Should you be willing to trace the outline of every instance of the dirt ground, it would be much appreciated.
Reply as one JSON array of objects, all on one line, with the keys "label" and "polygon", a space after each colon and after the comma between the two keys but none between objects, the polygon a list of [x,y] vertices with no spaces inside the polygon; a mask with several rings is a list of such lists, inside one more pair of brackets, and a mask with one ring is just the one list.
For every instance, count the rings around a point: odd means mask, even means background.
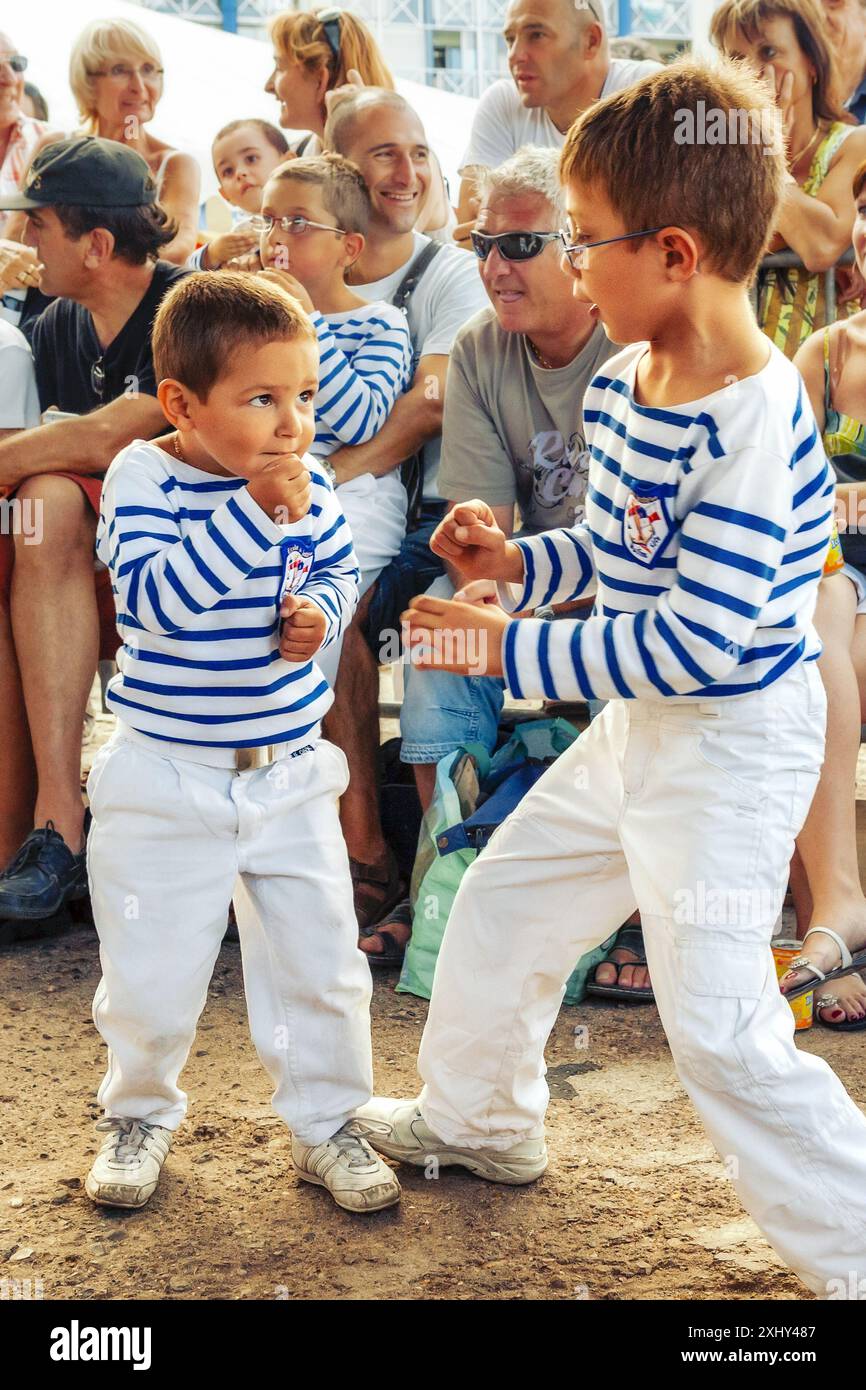
[{"label": "dirt ground", "polygon": [[[335,1208],[323,1190],[299,1181],[291,1167],[287,1132],[269,1110],[269,1085],[246,1032],[238,945],[224,943],[183,1083],[192,1100],[149,1208],[132,1214],[93,1208],[83,1192],[83,1179],[96,1143],[94,1093],[104,1067],[104,1050],[89,1016],[99,972],[96,939],[91,928],[80,927],[54,940],[12,945],[0,951],[0,1280],[28,1280],[47,1299],[594,1299],[796,1299],[809,1295],[770,1250],[742,1209],[680,1085],[654,1007],[588,1004],[562,1010],[548,1050],[550,1170],[527,1189],[503,1189],[450,1169],[428,1181],[421,1170],[400,1168],[404,1197],[397,1209],[356,1218]],[[415,1059],[427,1004],[393,992],[394,974],[375,981],[373,1035],[377,1091],[388,1094],[415,1094]],[[818,1027],[801,1036],[800,1047],[826,1057],[861,1104],[866,1101],[863,1035],[840,1036]],[[575,1047],[577,1026],[588,1028],[588,1048]]]}]

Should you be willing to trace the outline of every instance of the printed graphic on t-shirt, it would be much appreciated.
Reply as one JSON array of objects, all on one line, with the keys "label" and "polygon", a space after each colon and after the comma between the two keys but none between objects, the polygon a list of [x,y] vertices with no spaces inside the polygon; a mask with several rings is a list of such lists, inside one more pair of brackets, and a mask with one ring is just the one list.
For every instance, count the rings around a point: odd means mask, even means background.
[{"label": "printed graphic on t-shirt", "polygon": [[284,559],[284,573],[280,593],[280,600],[289,592],[297,591],[304,583],[309,574],[312,565],[313,555],[312,542],[306,538],[294,538],[283,547]]},{"label": "printed graphic on t-shirt", "polygon": [[562,433],[556,430],[544,430],[534,435],[528,444],[528,458],[518,461],[519,491],[525,496],[531,495],[531,510],[538,522],[538,513],[549,512],[565,506],[566,515],[557,520],[557,524],[569,526],[583,520],[588,473],[589,458],[584,437],[580,431],[573,431],[566,442]]},{"label": "printed graphic on t-shirt", "polygon": [[671,524],[663,500],[659,497],[639,496],[630,491],[625,506],[623,520],[623,542],[625,547],[633,556],[644,564],[651,565],[664,548],[671,533]]}]

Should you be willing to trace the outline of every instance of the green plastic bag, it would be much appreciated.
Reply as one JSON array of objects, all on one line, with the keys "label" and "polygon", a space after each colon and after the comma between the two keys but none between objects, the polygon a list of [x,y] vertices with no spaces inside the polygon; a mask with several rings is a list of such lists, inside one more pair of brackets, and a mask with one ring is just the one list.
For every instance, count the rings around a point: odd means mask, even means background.
[{"label": "green plastic bag", "polygon": [[[479,786],[491,777],[528,758],[549,759],[565,751],[580,733],[568,720],[559,719],[527,721],[517,726],[509,741],[491,758],[480,744],[468,744],[445,756],[438,764],[434,796],[422,824],[412,881],[413,927],[396,990],[430,999],[436,962],[453,901],[465,871],[478,854],[471,847],[440,856],[436,843],[443,833],[470,816],[476,808]],[[586,980],[610,948],[616,934],[581,958],[566,985],[565,1003],[578,1004],[585,996]]]}]

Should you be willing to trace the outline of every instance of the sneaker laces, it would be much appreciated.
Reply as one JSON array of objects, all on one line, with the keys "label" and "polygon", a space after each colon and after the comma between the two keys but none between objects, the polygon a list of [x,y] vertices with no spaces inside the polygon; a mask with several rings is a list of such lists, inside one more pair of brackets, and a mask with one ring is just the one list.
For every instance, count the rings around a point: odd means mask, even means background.
[{"label": "sneaker laces", "polygon": [[122,1163],[131,1162],[138,1158],[142,1145],[152,1135],[153,1125],[140,1120],[121,1117],[108,1117],[96,1123],[96,1131],[117,1131],[113,1153],[116,1160]]},{"label": "sneaker laces", "polygon": [[328,1141],[335,1146],[341,1154],[346,1156],[350,1168],[364,1167],[369,1166],[371,1159],[371,1152],[365,1140],[357,1121],[350,1121],[345,1125]]},{"label": "sneaker laces", "polygon": [[0,878],[11,877],[38,857],[39,852],[49,841],[51,837],[62,839],[56,830],[54,822],[49,819],[44,827],[35,828],[27,837],[13,858],[5,867],[0,874]]}]

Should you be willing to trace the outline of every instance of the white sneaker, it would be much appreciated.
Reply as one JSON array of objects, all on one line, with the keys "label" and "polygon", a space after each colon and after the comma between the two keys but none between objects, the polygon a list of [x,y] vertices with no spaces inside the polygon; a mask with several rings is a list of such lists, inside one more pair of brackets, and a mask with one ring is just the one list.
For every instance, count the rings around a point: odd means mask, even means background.
[{"label": "white sneaker", "polygon": [[315,1146],[304,1145],[293,1136],[291,1149],[293,1161],[299,1174],[304,1180],[327,1187],[339,1207],[356,1212],[378,1211],[399,1202],[401,1189],[395,1174],[370,1147],[354,1121],[349,1121],[329,1139]]},{"label": "white sneaker", "polygon": [[97,1122],[97,1131],[110,1131],[86,1179],[85,1187],[88,1196],[96,1203],[109,1206],[140,1208],[147,1202],[157,1185],[162,1165],[167,1155],[172,1139],[172,1130],[132,1118],[114,1117]]},{"label": "white sneaker", "polygon": [[443,1166],[463,1166],[473,1173],[490,1181],[515,1185],[530,1183],[542,1175],[549,1163],[544,1138],[522,1141],[504,1150],[489,1148],[465,1148],[448,1144],[432,1132],[424,1121],[416,1101],[404,1101],[381,1097],[375,1097],[356,1112],[356,1122],[374,1148],[391,1158],[424,1167],[433,1159]]}]

